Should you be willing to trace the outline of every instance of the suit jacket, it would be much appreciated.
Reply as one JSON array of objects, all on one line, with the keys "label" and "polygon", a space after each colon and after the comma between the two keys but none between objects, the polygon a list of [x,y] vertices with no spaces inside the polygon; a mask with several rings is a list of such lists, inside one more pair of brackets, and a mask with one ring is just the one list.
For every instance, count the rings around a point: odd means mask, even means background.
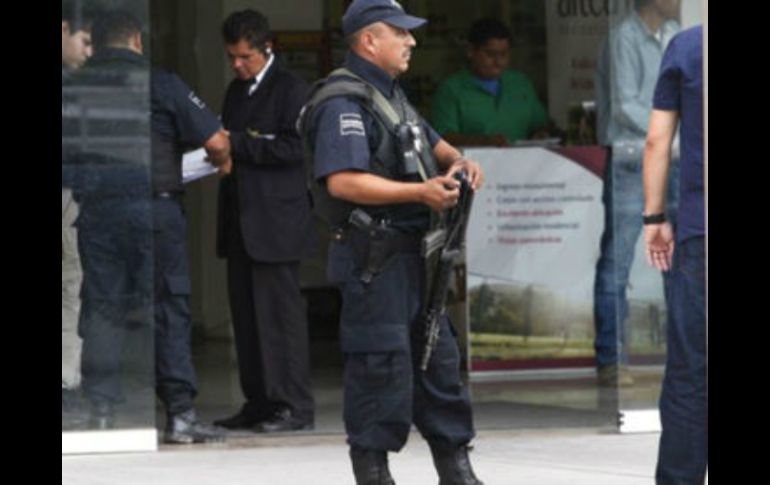
[{"label": "suit jacket", "polygon": [[222,113],[223,127],[231,132],[233,167],[231,175],[221,180],[218,200],[217,253],[220,257],[228,257],[227,237],[238,237],[232,226],[238,220],[244,248],[252,260],[262,262],[281,262],[298,261],[311,245],[311,210],[303,159],[302,143],[294,125],[309,89],[307,83],[292,73],[280,67],[274,61],[254,94],[248,96],[248,87],[252,81],[233,80],[229,85],[225,96]]}]

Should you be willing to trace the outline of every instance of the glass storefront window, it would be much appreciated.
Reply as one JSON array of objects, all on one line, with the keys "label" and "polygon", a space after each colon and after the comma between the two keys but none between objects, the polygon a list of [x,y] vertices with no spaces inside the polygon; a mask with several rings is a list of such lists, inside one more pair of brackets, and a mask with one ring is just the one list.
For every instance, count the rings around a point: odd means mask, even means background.
[{"label": "glass storefront window", "polygon": [[[155,447],[153,369],[153,277],[152,218],[150,197],[149,64],[128,63],[109,49],[112,33],[102,23],[105,14],[115,12],[119,8],[143,22],[147,17],[147,1],[110,2],[68,1],[62,0],[62,437],[63,451],[97,451],[103,438],[112,439],[111,450]],[[81,431],[98,431],[82,449],[74,437]],[[123,444],[114,437],[127,430],[147,430]]]},{"label": "glass storefront window", "polygon": [[[624,25],[644,28],[631,0],[588,2],[552,0],[406,1],[408,11],[431,19],[427,27],[416,32],[418,43],[410,70],[402,79],[407,94],[429,121],[439,84],[466,64],[466,34],[473,20],[493,16],[511,28],[510,66],[528,78],[548,114],[550,131],[544,140],[516,140],[504,149],[466,145],[466,155],[483,164],[489,181],[475,202],[464,263],[458,266],[449,311],[457,329],[474,396],[476,422],[480,429],[506,427],[617,427],[619,413],[656,412],[665,355],[667,313],[664,278],[644,262],[641,237],[641,161],[652,90],[664,45],[677,30],[699,22],[688,14],[696,0],[670,1],[678,7],[652,33],[629,41],[634,53],[620,53]],[[64,449],[70,438],[88,430],[91,442],[117,433],[143,431],[146,448],[156,447],[152,293],[153,265],[150,171],[149,69],[99,62],[99,49],[91,45],[95,16],[121,8],[138,17],[149,33],[148,0],[62,0],[62,417],[63,451],[97,451],[96,446]],[[155,44],[195,83],[204,84],[208,100],[220,98],[229,75],[219,40],[219,24],[231,2],[165,2],[162,16],[186,21],[154,22],[164,33]],[[318,53],[296,53],[286,61],[314,67],[318,58],[340,60],[347,47],[336,28],[346,2],[324,2],[331,24],[316,41]],[[232,381],[232,396],[215,391],[215,411],[241,399],[235,366],[216,381]],[[205,316],[229,329],[227,303],[216,301]],[[213,234],[213,214],[208,220],[190,218],[201,233]],[[202,244],[194,265],[209,265],[214,253]],[[279,36],[278,51],[289,51],[290,35]],[[209,277],[207,283],[222,292],[223,280]],[[337,414],[327,429],[343,430]],[[111,450],[128,449],[136,445],[119,445]],[[293,25],[280,25],[290,33]]]},{"label": "glass storefront window", "polygon": [[[600,303],[602,319],[605,327],[614,330],[608,333],[602,353],[609,364],[617,365],[614,374],[619,391],[619,407],[622,415],[621,430],[658,430],[657,408],[666,354],[666,329],[671,316],[667,304],[670,287],[670,274],[657,271],[645,262],[641,215],[643,211],[642,162],[654,91],[663,54],[671,38],[684,28],[700,23],[699,2],[687,0],[666,2],[627,2],[611,14],[608,38],[603,42],[597,74],[602,101],[599,106],[601,134],[610,151],[605,193],[608,201],[607,224],[611,227],[602,250],[600,265],[604,274]],[[679,137],[674,142],[673,156],[667,191],[667,217],[676,226],[679,191]]]}]

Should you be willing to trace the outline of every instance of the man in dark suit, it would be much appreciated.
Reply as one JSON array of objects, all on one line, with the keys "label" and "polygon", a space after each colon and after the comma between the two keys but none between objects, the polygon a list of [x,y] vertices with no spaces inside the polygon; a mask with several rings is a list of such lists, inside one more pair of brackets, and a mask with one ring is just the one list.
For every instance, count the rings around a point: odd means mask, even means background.
[{"label": "man in dark suit", "polygon": [[252,429],[259,432],[313,429],[314,407],[309,375],[308,330],[299,284],[299,261],[310,241],[310,203],[306,187],[302,146],[294,125],[308,89],[303,80],[277,65],[267,18],[253,9],[232,13],[225,21],[222,28],[226,50],[236,78],[228,86],[222,112],[223,126],[229,131],[232,148],[232,165],[224,168],[230,174],[222,179],[219,192],[217,252],[227,259],[228,289],[241,384],[246,402],[237,414],[215,423],[230,429]]}]

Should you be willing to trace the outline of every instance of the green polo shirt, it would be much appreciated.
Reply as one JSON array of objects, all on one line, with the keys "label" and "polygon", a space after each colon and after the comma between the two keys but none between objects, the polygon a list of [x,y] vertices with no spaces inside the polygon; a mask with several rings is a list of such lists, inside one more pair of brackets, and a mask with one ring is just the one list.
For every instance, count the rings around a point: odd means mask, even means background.
[{"label": "green polo shirt", "polygon": [[432,100],[432,125],[439,134],[452,133],[475,135],[484,135],[503,134],[510,142],[529,138],[535,130],[545,126],[548,121],[547,113],[540,102],[530,81],[520,72],[509,69],[504,71],[500,79],[501,85],[499,95],[495,97],[480,87],[467,67],[443,81]]}]

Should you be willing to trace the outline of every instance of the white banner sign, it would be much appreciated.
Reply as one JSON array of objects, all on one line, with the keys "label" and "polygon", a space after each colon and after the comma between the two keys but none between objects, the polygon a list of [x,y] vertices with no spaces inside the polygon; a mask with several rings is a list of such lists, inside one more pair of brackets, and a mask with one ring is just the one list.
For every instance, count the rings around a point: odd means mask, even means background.
[{"label": "white banner sign", "polygon": [[566,292],[577,298],[590,300],[595,266],[603,224],[603,208],[601,200],[602,181],[598,176],[575,162],[544,148],[519,148],[515,149],[469,149],[465,151],[466,156],[479,162],[484,169],[487,181],[475,200],[468,231],[467,252],[468,270],[471,275],[517,283],[543,285],[562,293]]}]

